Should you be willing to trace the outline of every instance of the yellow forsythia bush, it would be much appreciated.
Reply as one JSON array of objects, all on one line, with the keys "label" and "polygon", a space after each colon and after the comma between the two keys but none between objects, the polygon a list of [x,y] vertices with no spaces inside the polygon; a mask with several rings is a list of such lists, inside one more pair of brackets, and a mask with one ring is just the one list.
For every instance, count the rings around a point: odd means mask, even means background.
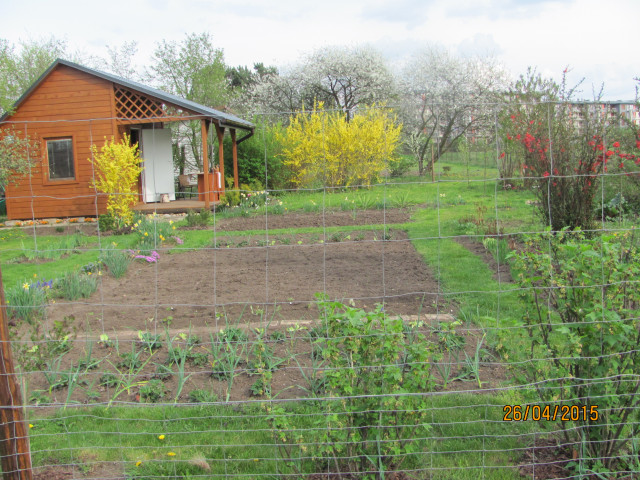
[{"label": "yellow forsythia bush", "polygon": [[369,185],[378,181],[382,172],[390,167],[390,163],[397,161],[395,152],[400,136],[401,126],[396,124],[395,118],[384,108],[369,107],[359,110],[348,122],[342,112],[322,110],[324,104],[318,103],[310,113],[304,111],[290,118],[290,124],[278,138],[283,147],[282,151],[283,163],[292,172],[292,181],[299,186],[308,187],[324,185],[335,186]]},{"label": "yellow forsythia bush", "polygon": [[97,170],[93,184],[97,191],[108,195],[107,204],[107,211],[113,216],[119,227],[131,224],[133,217],[133,212],[131,208],[136,202],[137,180],[142,171],[141,162],[137,145],[130,145],[130,138],[126,134],[119,144],[113,140],[109,141],[105,138],[105,142],[99,151],[96,145],[91,146],[92,155],[93,159],[89,159]]}]

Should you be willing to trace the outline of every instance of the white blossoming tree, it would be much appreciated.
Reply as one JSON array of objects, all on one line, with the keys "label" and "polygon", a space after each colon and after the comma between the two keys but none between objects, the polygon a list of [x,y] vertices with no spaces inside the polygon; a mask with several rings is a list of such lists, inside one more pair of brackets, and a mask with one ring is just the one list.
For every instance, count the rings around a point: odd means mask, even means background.
[{"label": "white blossoming tree", "polygon": [[507,83],[505,71],[490,58],[460,58],[441,48],[431,47],[418,52],[407,64],[401,76],[402,101],[401,106],[401,116],[405,130],[406,144],[416,157],[420,175],[430,169],[434,163],[458,141],[473,130],[475,135],[482,135],[488,125],[493,125],[493,111],[492,106],[505,90]]},{"label": "white blossoming tree", "polygon": [[386,103],[396,98],[395,81],[381,54],[371,47],[326,47],[315,51],[302,59],[300,63],[286,69],[279,75],[275,74],[264,76],[248,93],[256,111],[275,112],[295,112],[301,110],[303,106],[310,108],[317,102],[323,102],[326,108],[334,108],[343,112],[349,121],[359,106]]}]

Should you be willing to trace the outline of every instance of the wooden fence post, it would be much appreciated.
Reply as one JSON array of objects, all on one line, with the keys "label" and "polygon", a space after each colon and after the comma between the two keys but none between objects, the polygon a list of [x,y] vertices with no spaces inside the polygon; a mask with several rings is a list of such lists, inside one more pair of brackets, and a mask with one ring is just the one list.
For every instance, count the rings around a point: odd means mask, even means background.
[{"label": "wooden fence post", "polygon": [[6,304],[2,280],[2,274],[0,268],[0,448],[2,475],[4,480],[32,480],[32,474],[28,430],[23,417],[21,403],[22,398],[16,376],[13,363],[6,310]]}]

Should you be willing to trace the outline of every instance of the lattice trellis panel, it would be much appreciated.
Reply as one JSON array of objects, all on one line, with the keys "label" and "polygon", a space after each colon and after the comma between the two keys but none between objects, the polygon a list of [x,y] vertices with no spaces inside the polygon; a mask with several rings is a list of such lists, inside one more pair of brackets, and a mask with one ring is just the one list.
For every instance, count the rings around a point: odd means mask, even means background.
[{"label": "lattice trellis panel", "polygon": [[117,86],[114,86],[115,95],[116,113],[118,118],[127,119],[150,119],[167,117],[167,113],[163,107],[163,103],[154,99],[142,95]]}]

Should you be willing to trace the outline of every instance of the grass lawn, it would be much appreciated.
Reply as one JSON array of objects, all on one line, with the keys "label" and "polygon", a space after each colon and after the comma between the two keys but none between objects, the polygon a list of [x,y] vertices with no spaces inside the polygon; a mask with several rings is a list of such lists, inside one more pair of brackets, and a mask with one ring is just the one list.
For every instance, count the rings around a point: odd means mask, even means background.
[{"label": "grass lawn", "polygon": [[[410,222],[351,225],[218,231],[213,229],[177,230],[182,243],[164,246],[163,255],[211,247],[216,238],[222,235],[238,243],[251,238],[309,236],[323,242],[332,234],[370,231],[403,230],[439,283],[444,300],[456,305],[458,318],[486,332],[485,344],[499,363],[497,344],[504,350],[517,350],[518,334],[509,329],[522,317],[523,309],[514,284],[494,279],[494,273],[484,260],[459,242],[461,236],[480,243],[489,234],[519,242],[523,233],[541,231],[530,191],[505,189],[499,184],[494,153],[448,154],[436,166],[435,183],[428,177],[403,177],[366,189],[323,189],[286,193],[279,197],[287,213],[314,213],[353,212],[355,219],[361,210],[409,209]],[[321,401],[301,400],[283,403],[301,438],[294,458],[284,460],[265,410],[269,402],[258,401],[241,404],[157,405],[72,406],[56,411],[29,406],[30,437],[34,466],[81,465],[81,474],[106,473],[112,467],[131,478],[242,476],[246,478],[272,478],[304,472],[321,472],[328,459],[311,458],[315,446],[306,443],[305,432],[320,430],[329,413]],[[526,390],[509,388],[510,380],[489,393],[474,391],[478,385],[472,381],[464,384],[470,392],[440,391],[428,396],[428,436],[415,441],[424,447],[401,465],[410,471],[410,478],[522,479],[516,467],[522,459],[523,449],[532,444],[534,437],[553,428],[553,423],[503,422],[503,407],[533,400]],[[1,229],[0,234],[0,261],[5,289],[21,288],[22,283],[57,278],[98,261],[104,248],[135,249],[140,233],[109,237],[79,236],[32,236],[29,229]]]}]

